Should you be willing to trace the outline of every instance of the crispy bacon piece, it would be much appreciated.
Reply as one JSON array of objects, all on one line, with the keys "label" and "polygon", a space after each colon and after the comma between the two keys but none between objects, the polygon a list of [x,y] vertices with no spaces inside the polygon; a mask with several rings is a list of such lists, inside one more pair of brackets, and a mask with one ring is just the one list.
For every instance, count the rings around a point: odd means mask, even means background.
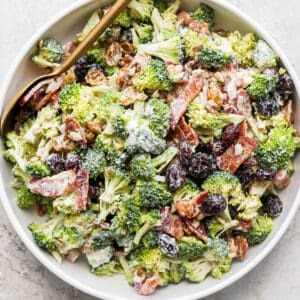
[{"label": "crispy bacon piece", "polygon": [[240,220],[239,225],[241,228],[242,232],[248,232],[253,226],[252,221],[241,221]]},{"label": "crispy bacon piece", "polygon": [[202,34],[209,35],[209,33],[210,33],[208,24],[205,22],[200,22],[196,20],[193,19],[193,20],[189,25],[188,27],[193,31],[199,34]]},{"label": "crispy bacon piece", "polygon": [[55,198],[63,195],[68,193],[72,191],[76,188],[76,173],[72,170],[68,170],[70,171],[65,171],[51,177],[47,177],[40,179],[31,179],[28,185],[29,189],[33,192],[41,195],[45,197]]},{"label": "crispy bacon piece", "polygon": [[80,142],[85,145],[87,142],[85,133],[83,129],[75,118],[71,116],[67,116],[64,120],[65,126],[65,132],[67,137],[71,140],[75,142]]},{"label": "crispy bacon piece", "polygon": [[178,216],[171,213],[170,211],[170,207],[163,207],[161,211],[161,221],[162,225],[161,226],[161,230],[170,235],[174,237],[178,240],[180,240],[184,234],[184,224]]},{"label": "crispy bacon piece", "polygon": [[187,26],[195,20],[190,16],[191,15],[187,12],[185,11],[181,11],[183,12],[179,13],[178,17],[178,21],[181,22],[182,25]]},{"label": "crispy bacon piece", "polygon": [[237,236],[236,238],[235,236],[235,244],[237,247],[236,257],[240,260],[243,260],[245,257],[247,253],[248,248],[249,246],[247,241],[246,238],[245,238],[241,236]]},{"label": "crispy bacon piece", "polygon": [[63,62],[64,61],[69,58],[74,51],[77,47],[79,45],[78,41],[72,41],[68,43],[64,46],[64,52],[62,58]]},{"label": "crispy bacon piece", "polygon": [[39,110],[48,103],[55,93],[57,93],[60,89],[63,83],[64,79],[64,75],[58,77],[41,81],[41,82],[36,85],[31,89],[21,98],[19,102],[20,106],[24,106],[25,104],[29,102],[31,107],[35,110],[37,111]]},{"label": "crispy bacon piece", "polygon": [[174,138],[181,142],[183,142],[188,141],[191,145],[196,146],[198,146],[199,142],[199,140],[198,136],[194,130],[194,129],[189,126],[186,122],[184,118],[185,117],[182,117],[175,128],[174,133]]},{"label": "crispy bacon piece", "polygon": [[160,278],[159,274],[158,272],[153,275],[152,277],[148,278],[146,278],[146,275],[144,270],[143,269],[139,269],[135,271],[134,276],[134,286],[137,291],[140,295],[146,296],[150,295],[154,293],[158,285]]},{"label": "crispy bacon piece", "polygon": [[192,233],[199,239],[205,242],[205,244],[208,240],[207,234],[204,226],[201,222],[197,221],[193,221],[189,219],[188,220],[186,217],[185,222],[188,228],[191,232]]},{"label": "crispy bacon piece", "polygon": [[247,91],[243,89],[241,89],[237,92],[236,103],[236,108],[241,112],[247,117],[251,117],[252,115],[252,107],[250,99],[250,97]]},{"label": "crispy bacon piece", "polygon": [[226,152],[217,158],[217,162],[218,166],[221,170],[225,170],[230,172],[231,173],[235,173],[239,166],[243,163],[250,157],[252,152],[258,147],[259,143],[252,139],[244,136],[240,136],[236,144],[229,147]]},{"label": "crispy bacon piece", "polygon": [[282,190],[284,189],[290,184],[291,180],[290,176],[288,175],[288,171],[285,169],[281,169],[276,175],[274,180],[273,181],[274,185],[278,188]]},{"label": "crispy bacon piece", "polygon": [[191,219],[196,217],[201,211],[201,205],[204,199],[207,197],[208,193],[207,191],[203,191],[193,199],[188,201],[182,200],[177,201],[175,206],[178,213],[181,217],[186,217]]},{"label": "crispy bacon piece", "polygon": [[89,179],[89,176],[87,171],[82,169],[78,171],[76,175],[76,205],[75,210],[77,211],[81,211],[86,210],[88,202]]},{"label": "crispy bacon piece", "polygon": [[172,110],[171,125],[172,129],[175,129],[179,121],[186,111],[190,102],[191,102],[198,96],[202,89],[204,84],[202,79],[198,77],[196,77],[191,79],[185,84],[179,85],[177,89],[169,94],[168,98],[172,100],[170,102],[171,112]]}]

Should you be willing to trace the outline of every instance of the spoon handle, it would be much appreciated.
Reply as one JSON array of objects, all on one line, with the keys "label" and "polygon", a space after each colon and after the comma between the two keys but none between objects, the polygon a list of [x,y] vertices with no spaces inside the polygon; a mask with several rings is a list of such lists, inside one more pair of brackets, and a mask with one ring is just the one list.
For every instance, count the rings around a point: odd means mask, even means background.
[{"label": "spoon handle", "polygon": [[77,47],[69,58],[62,64],[58,68],[54,70],[53,75],[58,75],[65,72],[77,62],[87,51],[99,38],[104,31],[111,25],[115,18],[119,16],[122,11],[127,7],[131,0],[116,0],[115,4],[111,7],[109,11],[104,15],[100,21],[91,31],[81,43]]}]

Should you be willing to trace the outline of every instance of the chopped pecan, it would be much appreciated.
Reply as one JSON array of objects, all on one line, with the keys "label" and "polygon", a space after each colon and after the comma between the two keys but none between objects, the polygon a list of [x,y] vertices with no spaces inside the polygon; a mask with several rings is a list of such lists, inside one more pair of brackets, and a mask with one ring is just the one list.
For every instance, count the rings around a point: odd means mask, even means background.
[{"label": "chopped pecan", "polygon": [[62,135],[52,138],[51,142],[52,144],[52,148],[53,148],[55,152],[68,152],[74,150],[76,146],[74,142],[69,139],[66,135],[62,134]]},{"label": "chopped pecan", "polygon": [[119,43],[114,42],[114,43],[111,44],[107,50],[107,51],[104,57],[105,61],[108,66],[117,66],[122,59],[123,58],[123,54],[121,46]]}]

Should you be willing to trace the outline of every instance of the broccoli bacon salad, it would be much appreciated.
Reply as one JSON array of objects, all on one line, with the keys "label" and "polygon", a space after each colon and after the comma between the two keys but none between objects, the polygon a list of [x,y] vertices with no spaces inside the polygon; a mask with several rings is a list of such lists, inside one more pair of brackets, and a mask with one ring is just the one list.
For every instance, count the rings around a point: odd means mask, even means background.
[{"label": "broccoli bacon salad", "polygon": [[[215,29],[213,9],[202,3],[195,12],[179,11],[179,1],[133,0],[129,6],[77,64],[62,76],[40,83],[21,99],[13,130],[6,135],[5,158],[13,163],[14,181],[12,185],[17,193],[17,205],[24,210],[36,206],[38,215],[46,216],[46,223],[28,225],[36,243],[60,262],[63,258],[75,263],[79,256],[85,256],[93,274],[110,275],[123,272],[127,280],[140,295],[150,295],[159,287],[185,280],[199,284],[209,275],[217,279],[230,270],[233,259],[244,260],[248,247],[263,242],[272,230],[273,219],[281,214],[283,205],[277,194],[289,185],[294,169],[292,159],[300,143],[293,121],[292,113],[294,84],[286,70],[279,67],[279,58],[266,42],[251,33],[244,34]],[[94,13],[76,40],[62,47],[55,39],[48,37],[40,41],[32,61],[40,67],[54,68],[67,58],[109,8],[104,8]]]}]

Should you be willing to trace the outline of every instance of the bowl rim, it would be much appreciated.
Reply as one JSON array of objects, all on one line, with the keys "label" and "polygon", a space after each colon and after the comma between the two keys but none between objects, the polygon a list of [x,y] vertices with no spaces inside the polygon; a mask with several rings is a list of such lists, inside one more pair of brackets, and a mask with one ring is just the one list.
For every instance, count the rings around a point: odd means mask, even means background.
[{"label": "bowl rim", "polygon": [[[113,300],[124,300],[123,296],[112,295],[89,287],[76,280],[58,268],[53,264],[49,263],[46,258],[46,254],[38,251],[38,246],[27,236],[23,232],[23,228],[19,222],[10,205],[8,197],[5,191],[4,185],[5,179],[0,171],[0,190],[1,196],[0,200],[6,214],[12,226],[22,241],[34,256],[50,271],[65,282],[74,287],[92,296],[99,298]],[[288,213],[281,226],[276,231],[273,237],[265,248],[250,262],[242,269],[221,281],[214,286],[195,293],[177,298],[177,300],[189,300],[200,299],[213,294],[229,286],[244,276],[253,269],[270,253],[286,231],[297,211],[300,205],[300,187]],[[10,83],[17,68],[24,59],[27,52],[44,33],[57,22],[68,14],[81,7],[97,0],[78,0],[59,12],[47,22],[26,42],[13,61],[4,79],[0,88],[0,108],[2,112],[7,95],[7,93]],[[289,60],[277,43],[269,33],[251,17],[232,4],[224,0],[207,0],[207,1],[222,7],[238,16],[255,29],[259,36],[263,37],[277,52],[283,64],[290,74],[294,81],[297,93],[300,95],[300,85],[295,71]]]}]

